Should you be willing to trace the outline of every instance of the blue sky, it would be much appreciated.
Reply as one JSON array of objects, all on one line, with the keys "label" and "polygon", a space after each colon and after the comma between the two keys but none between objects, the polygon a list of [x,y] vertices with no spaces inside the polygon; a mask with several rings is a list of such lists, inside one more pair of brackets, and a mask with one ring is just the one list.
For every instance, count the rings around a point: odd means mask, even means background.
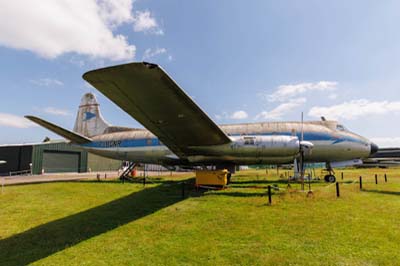
[{"label": "blue sky", "polygon": [[160,64],[216,123],[231,123],[286,120],[299,120],[303,110],[306,120],[316,120],[323,114],[329,119],[338,119],[353,131],[372,139],[382,146],[400,146],[400,100],[400,35],[398,30],[400,2],[396,1],[215,1],[87,0],[42,0],[39,4],[20,0],[0,2],[0,76],[2,96],[0,102],[0,143],[15,143],[40,141],[46,136],[58,138],[46,130],[32,125],[21,118],[25,114],[37,115],[68,128],[72,128],[81,96],[88,91],[96,93],[104,116],[111,124],[136,127],[140,125],[94,89],[87,85],[81,77],[84,72],[103,66],[143,60]]}]

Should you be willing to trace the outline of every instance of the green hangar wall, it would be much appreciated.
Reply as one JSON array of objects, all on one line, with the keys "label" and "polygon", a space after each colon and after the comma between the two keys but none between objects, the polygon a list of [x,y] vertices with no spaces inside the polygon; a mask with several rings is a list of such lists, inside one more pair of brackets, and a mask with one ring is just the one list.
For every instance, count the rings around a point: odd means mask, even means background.
[{"label": "green hangar wall", "polygon": [[0,146],[0,160],[8,162],[4,164],[0,164],[0,175],[10,175],[10,173],[18,174],[14,172],[24,171],[27,173],[32,172],[32,174],[50,173],[76,172],[80,173],[90,171],[117,171],[121,166],[121,161],[107,158],[95,155],[82,150],[64,141],[51,141],[42,143],[28,144],[6,145]]},{"label": "green hangar wall", "polygon": [[88,171],[115,171],[121,168],[122,162],[121,160],[117,160],[111,159],[97,155],[90,153],[88,153]]},{"label": "green hangar wall", "polygon": [[43,169],[44,173],[52,173],[75,172],[81,173],[82,172],[87,172],[88,165],[87,167],[88,156],[87,152],[81,150],[67,143],[63,142],[55,142],[51,143],[45,143],[41,144],[33,145],[32,154],[32,174],[41,174]]}]

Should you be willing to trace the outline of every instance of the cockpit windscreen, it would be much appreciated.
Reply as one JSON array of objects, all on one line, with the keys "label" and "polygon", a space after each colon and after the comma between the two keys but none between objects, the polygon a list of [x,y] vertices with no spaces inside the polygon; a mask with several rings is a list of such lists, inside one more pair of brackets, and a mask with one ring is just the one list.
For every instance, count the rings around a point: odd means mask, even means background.
[{"label": "cockpit windscreen", "polygon": [[348,131],[348,129],[342,125],[341,124],[337,124],[336,129],[340,131]]}]

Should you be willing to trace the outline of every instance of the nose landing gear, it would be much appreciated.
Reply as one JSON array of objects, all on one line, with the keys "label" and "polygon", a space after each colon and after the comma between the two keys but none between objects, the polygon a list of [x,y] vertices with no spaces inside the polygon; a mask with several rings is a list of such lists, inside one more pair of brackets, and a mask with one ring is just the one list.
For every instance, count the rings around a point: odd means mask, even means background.
[{"label": "nose landing gear", "polygon": [[332,174],[327,174],[329,175],[325,175],[324,180],[327,182],[333,183],[336,182],[336,177]]},{"label": "nose landing gear", "polygon": [[336,178],[334,174],[335,174],[335,173],[330,164],[331,163],[326,163],[326,167],[327,167],[326,171],[329,173],[324,176],[324,180],[327,182],[333,183],[336,182]]}]

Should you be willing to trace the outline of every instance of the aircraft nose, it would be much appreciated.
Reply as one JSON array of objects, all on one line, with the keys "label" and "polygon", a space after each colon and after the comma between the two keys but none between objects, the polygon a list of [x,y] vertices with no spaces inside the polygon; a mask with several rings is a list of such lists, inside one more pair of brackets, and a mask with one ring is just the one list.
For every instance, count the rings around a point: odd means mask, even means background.
[{"label": "aircraft nose", "polygon": [[371,142],[370,145],[370,155],[371,155],[375,154],[378,150],[379,148],[376,144]]}]

